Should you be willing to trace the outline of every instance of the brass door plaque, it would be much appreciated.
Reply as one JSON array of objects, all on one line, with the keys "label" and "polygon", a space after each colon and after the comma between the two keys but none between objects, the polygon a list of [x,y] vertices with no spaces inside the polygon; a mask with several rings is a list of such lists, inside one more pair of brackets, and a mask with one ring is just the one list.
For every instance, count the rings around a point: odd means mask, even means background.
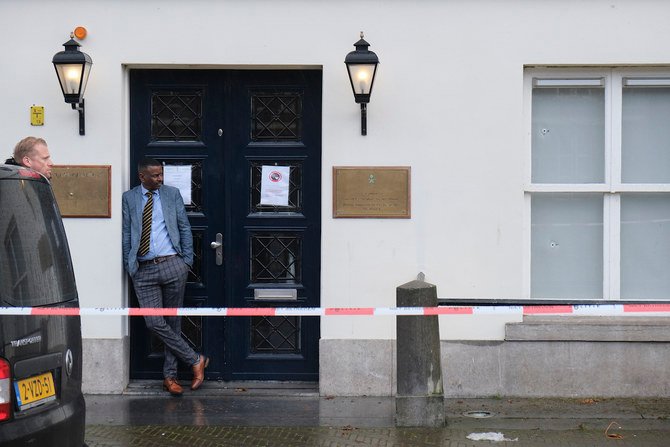
[{"label": "brass door plaque", "polygon": [[95,166],[71,165],[53,166],[51,183],[62,217],[111,217],[111,166],[107,165]]},{"label": "brass door plaque", "polygon": [[333,218],[411,218],[410,167],[333,167]]}]

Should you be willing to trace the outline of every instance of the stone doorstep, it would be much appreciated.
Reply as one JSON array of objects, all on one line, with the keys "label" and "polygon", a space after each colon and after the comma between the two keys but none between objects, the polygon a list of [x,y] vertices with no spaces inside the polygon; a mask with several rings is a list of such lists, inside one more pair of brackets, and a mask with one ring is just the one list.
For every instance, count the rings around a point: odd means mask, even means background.
[{"label": "stone doorstep", "polygon": [[[289,382],[267,381],[233,381],[229,382],[219,381],[212,381],[206,380],[197,392],[201,396],[222,395],[249,396],[283,396],[306,397],[319,397],[319,386],[318,382]],[[122,394],[132,396],[140,396],[163,395],[166,394],[162,387],[162,380],[132,380],[128,385]],[[184,379],[180,379],[180,383],[188,388],[190,381]]]}]

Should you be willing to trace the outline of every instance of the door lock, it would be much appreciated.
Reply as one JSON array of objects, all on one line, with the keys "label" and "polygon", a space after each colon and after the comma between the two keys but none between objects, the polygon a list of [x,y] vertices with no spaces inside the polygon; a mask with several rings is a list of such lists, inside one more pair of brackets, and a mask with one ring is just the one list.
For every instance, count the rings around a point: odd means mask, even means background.
[{"label": "door lock", "polygon": [[210,247],[215,250],[215,259],[216,265],[223,265],[223,238],[222,233],[216,233],[216,240],[210,243]]}]

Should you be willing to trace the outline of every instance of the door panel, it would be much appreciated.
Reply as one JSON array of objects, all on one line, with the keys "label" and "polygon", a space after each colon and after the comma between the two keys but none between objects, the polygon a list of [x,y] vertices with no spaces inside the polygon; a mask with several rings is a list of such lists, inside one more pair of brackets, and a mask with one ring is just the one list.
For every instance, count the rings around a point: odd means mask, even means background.
[{"label": "door panel", "polygon": [[[191,166],[191,199],[186,209],[193,229],[196,260],[189,278],[185,300],[186,307],[319,307],[320,297],[321,72],[314,70],[253,71],[249,70],[135,70],[131,72],[131,155],[132,187],[138,183],[135,166],[142,156],[151,156],[169,165]],[[207,379],[318,380],[318,354],[319,320],[315,317],[209,317],[182,319],[184,336],[195,348],[213,357],[207,372]],[[131,319],[131,378],[161,378],[162,348],[147,332],[142,319]],[[288,207],[260,204],[261,172],[264,166],[291,166]],[[222,245],[218,250],[222,256],[217,263],[217,251],[209,245],[217,240],[217,234]],[[135,304],[131,289],[131,304]]]}]

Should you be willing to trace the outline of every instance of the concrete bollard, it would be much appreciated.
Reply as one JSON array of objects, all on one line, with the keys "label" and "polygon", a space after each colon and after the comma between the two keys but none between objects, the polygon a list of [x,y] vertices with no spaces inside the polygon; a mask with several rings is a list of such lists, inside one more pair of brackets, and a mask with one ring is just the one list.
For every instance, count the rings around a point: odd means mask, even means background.
[{"label": "concrete bollard", "polygon": [[[396,404],[396,426],[407,427],[442,427],[446,425],[440,355],[439,321],[437,316],[397,316],[397,381]],[[436,286],[422,281],[416,280],[397,287],[397,307],[432,307],[437,306]]]}]

